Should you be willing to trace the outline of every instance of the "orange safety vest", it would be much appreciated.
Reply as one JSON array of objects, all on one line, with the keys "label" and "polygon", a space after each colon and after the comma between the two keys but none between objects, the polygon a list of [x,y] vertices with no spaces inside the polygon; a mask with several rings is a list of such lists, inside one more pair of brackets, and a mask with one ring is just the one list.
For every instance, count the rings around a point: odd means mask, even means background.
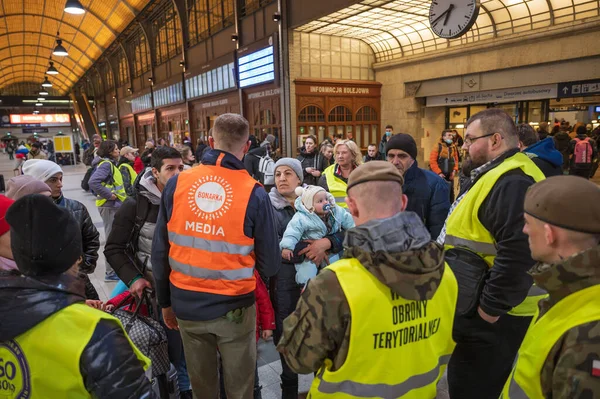
[{"label": "orange safety vest", "polygon": [[185,290],[232,296],[248,294],[255,290],[254,265],[255,267],[254,239],[244,235],[244,222],[248,204],[256,183],[248,174],[246,170],[232,170],[220,166],[225,154],[221,154],[217,160],[216,166],[203,165],[184,171],[179,174],[173,200],[172,216],[167,225],[170,245],[169,260],[171,268],[170,281],[174,286]]}]

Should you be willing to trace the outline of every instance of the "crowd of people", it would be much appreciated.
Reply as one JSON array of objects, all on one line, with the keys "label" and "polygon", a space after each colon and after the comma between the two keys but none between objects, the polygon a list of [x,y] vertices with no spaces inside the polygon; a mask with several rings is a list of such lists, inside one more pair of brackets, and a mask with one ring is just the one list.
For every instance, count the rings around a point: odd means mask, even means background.
[{"label": "crowd of people", "polygon": [[[518,125],[503,110],[491,108],[471,116],[463,134],[445,129],[429,155],[429,168],[419,167],[419,147],[413,137],[388,125],[380,142],[370,144],[364,157],[353,138],[336,135],[319,143],[314,135],[306,137],[296,157],[281,157],[279,138],[271,134],[259,139],[250,135],[248,122],[238,114],[219,115],[206,142],[200,140],[194,149],[188,139],[179,149],[150,139],[142,150],[95,135],[81,159],[89,167],[81,186],[94,194],[106,237],[106,281],[118,282],[112,301],[103,303],[87,276],[95,270],[100,248],[100,236],[84,204],[63,196],[63,169],[53,161],[33,157],[22,164],[22,174],[9,180],[0,206],[0,397],[57,397],[140,398],[167,397],[156,386],[155,353],[147,353],[132,340],[134,331],[116,319],[116,309],[153,318],[164,331],[168,362],[174,370],[172,394],[182,398],[261,398],[257,361],[257,340],[273,340],[281,359],[281,397],[299,398],[298,374],[315,373],[309,397],[435,398],[442,378],[447,381],[450,398],[594,398],[600,394],[599,326],[600,188],[588,180],[597,166],[598,142],[584,125],[575,126],[564,150],[561,137],[570,127],[561,123],[551,133],[543,123],[537,132],[528,124]],[[148,295],[156,299],[156,307],[143,301]]]}]

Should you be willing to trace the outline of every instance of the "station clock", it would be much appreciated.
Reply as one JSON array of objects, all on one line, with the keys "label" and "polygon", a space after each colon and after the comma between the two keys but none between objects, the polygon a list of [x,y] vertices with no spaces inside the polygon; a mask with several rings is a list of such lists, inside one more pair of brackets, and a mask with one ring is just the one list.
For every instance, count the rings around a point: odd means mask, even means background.
[{"label": "station clock", "polygon": [[479,0],[433,0],[430,7],[429,16],[429,20],[432,31],[438,36],[443,38],[450,39],[457,38],[465,34],[474,24],[479,14],[480,4]]}]

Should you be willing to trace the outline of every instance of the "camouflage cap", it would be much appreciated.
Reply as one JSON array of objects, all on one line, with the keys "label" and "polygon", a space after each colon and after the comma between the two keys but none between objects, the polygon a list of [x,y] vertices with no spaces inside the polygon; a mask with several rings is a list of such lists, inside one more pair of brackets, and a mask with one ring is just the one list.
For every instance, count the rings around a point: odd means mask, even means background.
[{"label": "camouflage cap", "polygon": [[591,234],[600,234],[600,187],[584,178],[573,176],[553,176],[531,186],[528,191],[525,198],[524,211],[535,218],[555,226],[574,231]]},{"label": "camouflage cap", "polygon": [[347,190],[348,190],[357,185],[363,183],[375,181],[393,181],[397,182],[402,186],[404,182],[404,178],[393,164],[383,161],[371,161],[361,165],[351,172],[348,181]]}]

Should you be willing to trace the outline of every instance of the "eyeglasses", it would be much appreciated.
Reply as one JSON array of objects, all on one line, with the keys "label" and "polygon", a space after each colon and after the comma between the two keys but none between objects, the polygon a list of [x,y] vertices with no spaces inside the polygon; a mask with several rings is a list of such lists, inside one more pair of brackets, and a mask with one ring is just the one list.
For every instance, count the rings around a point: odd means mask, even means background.
[{"label": "eyeglasses", "polygon": [[479,139],[492,136],[497,133],[493,133],[489,134],[476,137],[465,137],[464,142],[465,145],[469,146],[473,144],[473,142]]}]

